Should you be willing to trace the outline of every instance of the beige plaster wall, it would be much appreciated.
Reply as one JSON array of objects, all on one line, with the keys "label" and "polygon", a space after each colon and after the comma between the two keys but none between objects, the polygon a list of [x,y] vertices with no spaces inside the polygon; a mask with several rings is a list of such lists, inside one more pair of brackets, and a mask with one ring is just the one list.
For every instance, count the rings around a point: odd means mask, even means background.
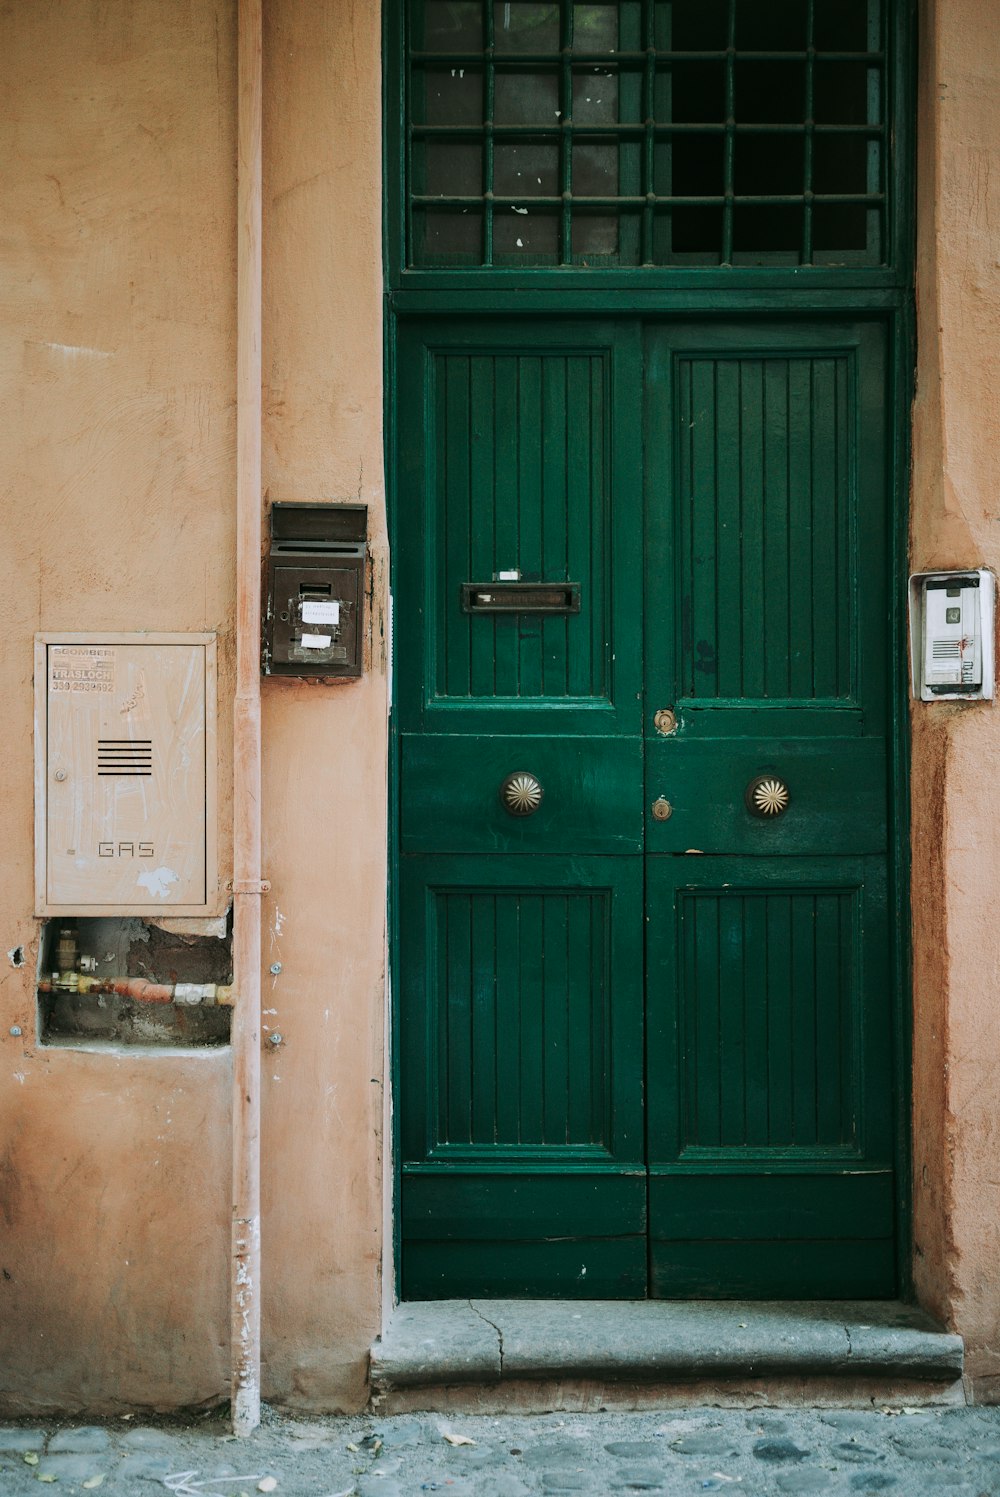
[{"label": "beige plaster wall", "polygon": [[[32,894],[32,636],[37,629],[219,629],[224,647],[220,702],[223,877],[228,871],[233,579],[235,302],[235,3],[231,0],[55,0],[30,6],[0,3],[2,227],[0,381],[5,584],[0,593],[0,687],[5,706],[0,776],[5,852],[0,864],[1,950],[25,947],[25,965],[0,967],[0,1397],[9,1409],[175,1406],[226,1397],[228,1382],[229,1057],[224,1053],[134,1055],[45,1049],[35,1044]],[[381,435],[380,8],[347,0],[269,0],[267,11],[265,106],[264,481],[268,499],[360,499],[370,505],[372,640],[363,681],[330,689],[269,681],[264,688],[265,788],[264,1035],[281,1032],[281,1048],[264,1050],[264,1396],[302,1406],[358,1408],[366,1398],[367,1349],[379,1327],[381,1278],[386,749],[386,552]]]},{"label": "beige plaster wall", "polygon": [[[965,1335],[977,1396],[993,1396],[991,1379],[1000,1379],[1000,925],[1000,773],[1000,717],[996,704],[918,704],[913,705],[914,1115],[915,1278],[919,1296]],[[927,1],[923,6],[919,120],[918,385],[915,411],[912,534],[912,569],[987,565],[1000,572],[1000,153],[1000,12],[986,0]]]},{"label": "beige plaster wall", "polygon": [[330,687],[271,680],[264,687],[264,872],[273,885],[264,907],[264,1022],[283,1035],[281,1048],[265,1054],[263,1104],[264,1396],[305,1407],[354,1408],[366,1401],[367,1351],[379,1329],[383,1183],[381,1150],[385,985],[387,671],[385,642],[386,550],[382,434],[380,8],[363,0],[274,0],[265,6],[264,319],[264,486],[267,500],[359,500],[369,505],[372,646],[363,679]]},{"label": "beige plaster wall", "polygon": [[0,955],[0,1402],[13,1409],[189,1404],[218,1397],[228,1378],[229,1059],[227,1053],[141,1055],[44,1050],[35,1043],[36,924],[32,917],[32,640],[36,629],[220,630],[223,826],[229,826],[231,641],[233,591],[235,34],[233,8],[221,0],[41,0],[0,4],[0,411],[0,510],[4,530],[0,595],[1,806],[0,953],[24,946],[23,967]]}]

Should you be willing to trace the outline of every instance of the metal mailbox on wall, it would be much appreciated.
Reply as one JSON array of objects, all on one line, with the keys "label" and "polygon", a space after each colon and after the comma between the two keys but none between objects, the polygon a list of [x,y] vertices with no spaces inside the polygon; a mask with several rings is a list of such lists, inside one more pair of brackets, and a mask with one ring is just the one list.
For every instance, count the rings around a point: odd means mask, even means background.
[{"label": "metal mailbox on wall", "polygon": [[269,561],[263,664],[265,674],[319,678],[356,677],[362,674],[363,608],[367,546],[367,506],[358,504],[333,505],[277,503],[271,509],[271,549]]},{"label": "metal mailbox on wall", "polygon": [[217,895],[215,804],[215,754],[216,638],[214,634],[45,634],[36,636],[36,718],[35,729],[36,811],[36,914],[45,915],[214,914]]}]

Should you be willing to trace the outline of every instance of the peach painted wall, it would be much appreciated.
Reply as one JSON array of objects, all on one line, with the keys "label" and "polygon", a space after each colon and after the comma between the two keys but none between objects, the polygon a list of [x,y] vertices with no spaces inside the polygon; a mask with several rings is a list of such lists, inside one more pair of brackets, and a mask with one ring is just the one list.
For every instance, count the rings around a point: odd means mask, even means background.
[{"label": "peach painted wall", "polygon": [[267,500],[350,500],[368,503],[373,576],[370,659],[362,680],[327,688],[274,679],[264,684],[264,872],[273,885],[264,905],[264,1022],[281,1032],[283,1045],[263,1058],[264,1397],[322,1409],[356,1407],[366,1399],[367,1351],[379,1329],[383,1191],[381,1157],[385,987],[387,661],[385,636],[387,561],[382,440],[381,39],[379,6],[360,0],[270,0],[265,4],[264,317],[264,486]]},{"label": "peach painted wall", "polygon": [[[24,947],[25,965],[0,968],[0,1403],[13,1410],[176,1406],[228,1396],[229,1055],[90,1053],[40,1048],[34,1038],[35,923],[32,918],[32,634],[45,629],[218,629],[223,642],[220,705],[223,877],[229,874],[233,593],[235,298],[235,4],[230,0],[62,0],[28,7],[0,3],[3,203],[0,463],[7,576],[0,597],[4,746],[0,761],[5,853],[0,863],[1,950]],[[264,1397],[303,1406],[358,1408],[366,1398],[367,1349],[380,1326],[386,854],[386,551],[381,432],[380,23],[378,7],[341,0],[268,0],[265,51],[264,483],[268,499],[361,500],[370,505],[372,640],[363,681],[335,688],[265,683],[264,873],[273,883],[265,908],[264,1035],[281,1032],[281,1048],[265,1047],[263,1113]]]},{"label": "peach painted wall", "polygon": [[[234,567],[235,11],[221,0],[163,4],[156,0],[44,0],[0,6],[0,199],[0,488],[3,531],[0,642],[2,856],[0,860],[0,953],[24,947],[24,965],[0,955],[0,1398],[12,1410],[196,1403],[219,1397],[228,1379],[229,1054],[89,1052],[40,1048],[35,1041],[36,924],[32,917],[32,641],[35,630],[218,630],[221,636],[220,735],[223,826],[229,826]],[[223,837],[223,877],[231,865],[228,830]]]},{"label": "peach painted wall", "polygon": [[[997,704],[915,704],[912,709],[914,977],[914,1182],[916,1286],[921,1299],[964,1334],[977,1397],[995,1397],[1000,1383],[1000,897],[1000,719]],[[927,1],[922,19],[919,124],[918,277],[918,384],[915,410],[911,562],[914,570],[970,566],[1000,567],[1000,125],[1000,11],[986,0]]]}]

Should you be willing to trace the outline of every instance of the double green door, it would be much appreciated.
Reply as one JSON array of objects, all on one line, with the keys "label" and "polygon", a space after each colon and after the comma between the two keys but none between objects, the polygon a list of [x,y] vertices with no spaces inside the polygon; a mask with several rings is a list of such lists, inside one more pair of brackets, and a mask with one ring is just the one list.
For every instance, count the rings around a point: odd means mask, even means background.
[{"label": "double green door", "polygon": [[896,1290],[893,1158],[892,966],[887,891],[888,558],[886,332],[877,319],[482,319],[403,320],[397,339],[397,552],[395,628],[399,763],[398,1029],[402,1297],[891,1296]]}]

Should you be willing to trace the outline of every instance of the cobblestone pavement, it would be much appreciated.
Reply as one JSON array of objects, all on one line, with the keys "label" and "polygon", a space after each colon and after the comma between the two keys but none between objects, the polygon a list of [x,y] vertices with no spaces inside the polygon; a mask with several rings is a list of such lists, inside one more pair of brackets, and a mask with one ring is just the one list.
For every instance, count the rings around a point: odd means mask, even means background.
[{"label": "cobblestone pavement", "polygon": [[146,1426],[124,1421],[105,1426],[14,1424],[0,1427],[0,1497],[38,1497],[40,1483],[60,1494],[172,1493],[180,1497],[255,1497],[259,1491],[290,1497],[417,1497],[427,1492],[449,1497],[512,1497],[649,1492],[691,1497],[706,1491],[772,1497],[801,1493],[843,1494],[890,1493],[894,1496],[1000,1497],[1000,1407],[939,1409],[790,1410],[676,1409],[661,1412],[482,1416],[432,1414],[303,1420],[266,1411],[262,1427],[248,1440],[234,1441],[221,1414]]}]

